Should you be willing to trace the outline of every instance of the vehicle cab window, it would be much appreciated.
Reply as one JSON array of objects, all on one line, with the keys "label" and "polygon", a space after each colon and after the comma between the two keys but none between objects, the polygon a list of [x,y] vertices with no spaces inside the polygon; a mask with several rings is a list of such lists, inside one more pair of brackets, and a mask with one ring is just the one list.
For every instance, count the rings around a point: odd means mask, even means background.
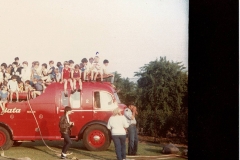
[{"label": "vehicle cab window", "polygon": [[68,94],[68,97],[65,97],[64,92],[61,92],[61,102],[62,106],[69,106],[74,109],[75,108],[80,108],[81,106],[81,96],[80,92],[76,92],[73,94]]},{"label": "vehicle cab window", "polygon": [[116,102],[113,101],[113,98],[111,94],[107,92],[103,91],[96,91],[98,92],[94,92],[94,108],[97,109],[105,109],[109,110],[107,109],[111,110],[117,107],[118,107]]}]

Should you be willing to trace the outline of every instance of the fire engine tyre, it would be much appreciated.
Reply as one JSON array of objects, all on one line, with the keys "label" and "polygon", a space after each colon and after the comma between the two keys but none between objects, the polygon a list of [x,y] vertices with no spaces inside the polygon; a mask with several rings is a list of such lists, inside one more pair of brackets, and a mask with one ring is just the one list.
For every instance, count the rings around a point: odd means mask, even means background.
[{"label": "fire engine tyre", "polygon": [[86,148],[90,151],[101,151],[105,150],[110,146],[111,140],[108,129],[105,127],[101,125],[93,125],[89,127],[85,130],[83,137],[83,142]]},{"label": "fire engine tyre", "polygon": [[13,139],[12,141],[9,133],[5,128],[1,127],[0,128],[0,148],[1,146],[3,150],[6,150],[10,148],[13,144]]}]

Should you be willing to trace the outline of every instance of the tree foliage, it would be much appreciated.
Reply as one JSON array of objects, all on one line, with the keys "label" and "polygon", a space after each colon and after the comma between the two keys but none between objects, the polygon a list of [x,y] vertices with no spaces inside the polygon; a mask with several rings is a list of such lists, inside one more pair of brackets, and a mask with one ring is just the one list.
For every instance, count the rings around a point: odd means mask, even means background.
[{"label": "tree foliage", "polygon": [[127,104],[126,103],[131,101],[135,101],[136,97],[136,85],[135,83],[130,81],[129,78],[121,78],[121,74],[120,74],[116,72],[115,73],[115,80],[116,88],[119,89],[119,93],[118,94],[120,99],[123,104]]},{"label": "tree foliage", "polygon": [[185,67],[179,62],[168,61],[165,57],[160,57],[160,59],[157,59],[141,67],[139,72],[135,72],[135,76],[139,77],[137,84],[131,81],[127,78],[121,78],[121,74],[115,72],[115,82],[116,88],[121,90],[118,94],[123,104],[125,104],[131,101],[135,102],[138,109],[139,114],[137,117],[138,127],[143,129],[146,135],[150,136],[161,137],[165,137],[168,130],[172,129],[178,135],[183,133],[187,138],[188,116],[188,92],[187,88],[188,82],[188,76],[186,71],[184,71]]},{"label": "tree foliage", "polygon": [[138,119],[140,127],[141,127],[146,131],[148,135],[157,136],[165,136],[167,131],[172,127],[178,134],[183,133],[187,134],[187,103],[183,101],[186,100],[188,79],[187,73],[183,71],[186,68],[179,62],[173,62],[167,61],[165,57],[164,58],[160,57],[160,60],[157,59],[144,66],[139,69],[141,70],[134,75],[139,77],[137,89],[138,94],[137,99],[137,104],[139,108],[139,117]]}]

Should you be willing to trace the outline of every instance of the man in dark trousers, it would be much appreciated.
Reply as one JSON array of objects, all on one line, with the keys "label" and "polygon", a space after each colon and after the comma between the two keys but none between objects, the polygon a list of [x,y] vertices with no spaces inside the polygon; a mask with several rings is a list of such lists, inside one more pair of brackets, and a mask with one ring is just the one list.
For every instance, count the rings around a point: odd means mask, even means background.
[{"label": "man in dark trousers", "polygon": [[127,108],[124,111],[124,116],[126,117],[128,124],[129,122],[128,133],[128,155],[137,155],[138,143],[138,138],[136,125],[137,123],[135,117],[137,115],[137,111],[136,106],[133,105],[133,102],[129,102],[131,103],[127,104]]},{"label": "man in dark trousers", "polygon": [[67,106],[66,106],[64,110],[64,114],[61,118],[59,123],[60,131],[62,135],[62,136],[64,139],[64,144],[62,149],[61,158],[62,159],[66,159],[67,154],[66,153],[72,143],[71,139],[70,138],[70,128],[74,126],[74,122],[71,122],[69,118],[69,115],[73,113],[71,107]]}]

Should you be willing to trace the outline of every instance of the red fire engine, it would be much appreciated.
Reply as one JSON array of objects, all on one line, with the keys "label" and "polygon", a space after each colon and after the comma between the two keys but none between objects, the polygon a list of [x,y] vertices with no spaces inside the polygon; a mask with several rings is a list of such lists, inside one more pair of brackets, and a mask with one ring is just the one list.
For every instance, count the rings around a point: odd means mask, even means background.
[{"label": "red fire engine", "polygon": [[[68,89],[68,97],[64,97],[63,84],[55,83],[50,84],[41,95],[33,99],[26,100],[26,96],[20,94],[20,99],[25,99],[25,101],[9,103],[6,104],[6,111],[4,115],[0,116],[0,146],[4,149],[9,149],[14,144],[19,144],[23,141],[31,141],[44,139],[45,140],[61,140],[62,138],[59,129],[59,122],[60,118],[63,114],[65,106],[70,106],[74,112],[70,118],[75,124],[71,131],[71,139],[78,141],[78,140],[82,140],[87,149],[93,151],[106,150],[109,146],[111,142],[111,133],[106,127],[108,119],[112,114],[112,110],[118,107],[122,109],[127,106],[120,103],[117,93],[110,83],[106,82],[102,83],[96,82],[97,83],[84,82],[82,88],[82,92],[76,92],[70,95],[70,89]],[[35,114],[36,120],[34,117]],[[38,128],[37,122],[39,126]]]}]

